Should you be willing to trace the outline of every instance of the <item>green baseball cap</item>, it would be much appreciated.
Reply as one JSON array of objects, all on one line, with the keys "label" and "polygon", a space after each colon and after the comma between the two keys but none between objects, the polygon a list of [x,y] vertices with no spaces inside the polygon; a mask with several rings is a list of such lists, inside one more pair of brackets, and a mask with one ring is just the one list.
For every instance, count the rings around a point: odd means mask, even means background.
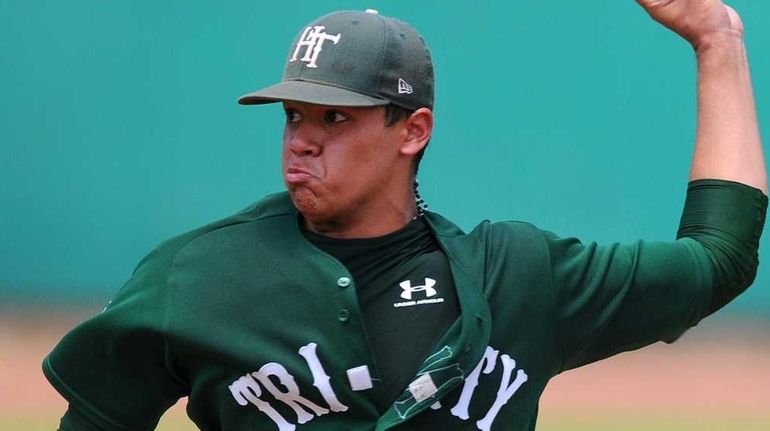
[{"label": "green baseball cap", "polygon": [[413,110],[423,107],[433,108],[434,94],[433,66],[430,53],[422,37],[409,24],[393,18],[380,15],[374,10],[363,11],[340,11],[323,16],[308,24],[299,34],[291,46],[281,82],[242,96],[238,100],[239,104],[249,105],[288,101],[295,101],[326,105],[363,107],[393,104]]}]

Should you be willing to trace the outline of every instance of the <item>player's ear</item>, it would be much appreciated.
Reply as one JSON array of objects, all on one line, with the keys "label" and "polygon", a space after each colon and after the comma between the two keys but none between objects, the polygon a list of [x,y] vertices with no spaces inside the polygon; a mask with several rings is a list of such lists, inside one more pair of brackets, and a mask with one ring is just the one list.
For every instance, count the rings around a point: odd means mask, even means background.
[{"label": "player's ear", "polygon": [[427,144],[432,134],[433,122],[433,115],[430,109],[424,107],[416,110],[410,116],[404,120],[403,127],[404,132],[400,150],[401,154],[413,156],[420,152]]}]

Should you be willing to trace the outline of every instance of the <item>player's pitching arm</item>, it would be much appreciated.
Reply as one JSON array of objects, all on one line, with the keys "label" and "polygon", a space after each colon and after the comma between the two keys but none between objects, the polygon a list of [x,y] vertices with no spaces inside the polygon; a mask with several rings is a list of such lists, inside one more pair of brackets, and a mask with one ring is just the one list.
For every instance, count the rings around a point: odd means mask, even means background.
[{"label": "player's pitching arm", "polygon": [[696,142],[690,175],[690,180],[707,179],[721,179],[735,181],[755,187],[767,194],[767,176],[757,121],[749,69],[743,36],[745,32],[740,17],[733,9],[719,0],[636,0],[652,18],[687,40],[695,50],[698,70],[697,127]]},{"label": "player's pitching arm", "polygon": [[758,267],[758,245],[767,209],[766,176],[743,38],[743,29],[739,16],[719,0],[635,0],[656,20],[686,39],[695,49],[698,65],[697,140],[685,202],[676,241],[641,241],[631,244],[599,246],[594,243],[585,245],[574,239],[549,238],[561,331],[562,370],[570,369],[662,340],[671,341],[740,294],[753,283]]},{"label": "player's pitching arm", "polygon": [[688,41],[695,51],[697,60],[697,125],[695,149],[691,167],[688,194],[677,238],[690,238],[701,244],[710,264],[713,280],[712,298],[707,314],[716,311],[743,291],[753,282],[758,266],[758,243],[764,223],[767,205],[767,178],[744,40],[744,27],[738,14],[720,0],[637,0],[650,16]]}]

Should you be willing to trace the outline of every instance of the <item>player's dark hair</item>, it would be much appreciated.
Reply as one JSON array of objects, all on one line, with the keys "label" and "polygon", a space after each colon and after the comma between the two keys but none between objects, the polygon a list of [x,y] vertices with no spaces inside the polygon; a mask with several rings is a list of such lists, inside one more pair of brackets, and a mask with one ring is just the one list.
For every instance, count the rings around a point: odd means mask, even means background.
[{"label": "player's dark hair", "polygon": [[385,107],[385,119],[387,127],[391,127],[400,121],[408,118],[414,111],[397,105],[391,104],[386,104]]},{"label": "player's dark hair", "polygon": [[[405,120],[416,111],[392,104],[385,105],[385,125],[388,127],[392,127],[400,121]],[[415,155],[414,166],[414,174],[417,175],[418,168],[427,147],[427,144],[420,152]]]}]

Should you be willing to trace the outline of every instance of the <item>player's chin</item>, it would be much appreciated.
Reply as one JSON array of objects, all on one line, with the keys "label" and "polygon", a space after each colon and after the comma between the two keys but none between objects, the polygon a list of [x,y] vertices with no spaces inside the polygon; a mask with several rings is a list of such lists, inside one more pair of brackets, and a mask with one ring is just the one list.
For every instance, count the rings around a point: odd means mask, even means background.
[{"label": "player's chin", "polygon": [[292,201],[299,212],[303,214],[304,217],[312,220],[322,218],[326,207],[322,198],[310,188],[301,186],[296,187],[289,187],[288,190]]}]

